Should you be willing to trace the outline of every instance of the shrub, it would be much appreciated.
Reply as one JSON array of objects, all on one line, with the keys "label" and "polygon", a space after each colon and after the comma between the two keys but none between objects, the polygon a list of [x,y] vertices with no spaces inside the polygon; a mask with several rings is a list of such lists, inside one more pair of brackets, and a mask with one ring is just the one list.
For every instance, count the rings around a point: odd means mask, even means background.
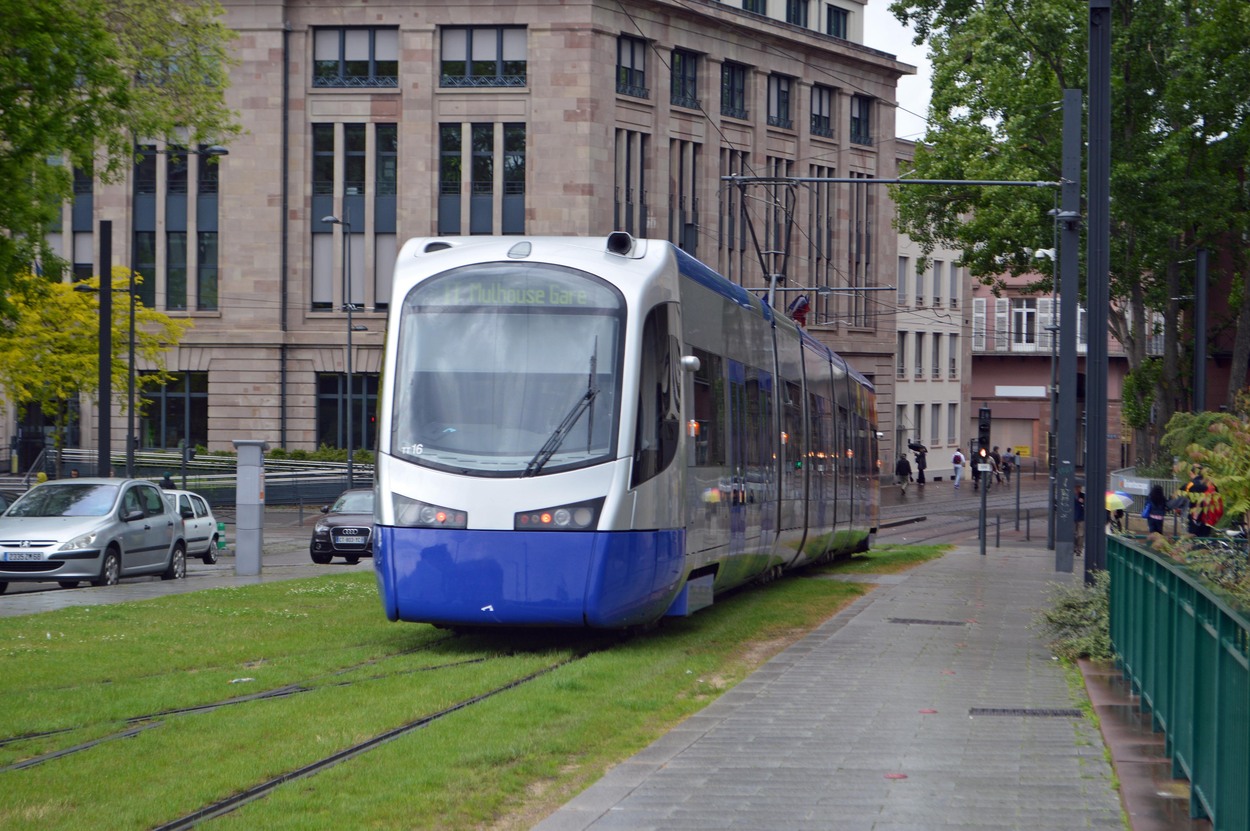
[{"label": "shrub", "polygon": [[1109,630],[1109,600],[1110,574],[1105,571],[1097,571],[1093,585],[1069,583],[1055,583],[1050,594],[1051,606],[1038,614],[1034,622],[1047,639],[1048,646],[1059,656],[1071,660],[1083,658],[1099,661],[1111,660],[1113,654]]}]

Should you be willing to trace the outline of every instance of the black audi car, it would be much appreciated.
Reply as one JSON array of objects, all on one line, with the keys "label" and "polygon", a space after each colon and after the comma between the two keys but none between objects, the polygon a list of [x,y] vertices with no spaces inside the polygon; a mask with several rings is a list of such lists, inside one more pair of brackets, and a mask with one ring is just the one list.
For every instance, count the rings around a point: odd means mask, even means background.
[{"label": "black audi car", "polygon": [[374,492],[370,489],[354,489],[343,492],[333,505],[322,507],[323,517],[316,521],[310,546],[311,559],[318,564],[329,564],[335,556],[342,557],[350,564],[358,563],[362,557],[372,557],[372,544],[374,501]]}]

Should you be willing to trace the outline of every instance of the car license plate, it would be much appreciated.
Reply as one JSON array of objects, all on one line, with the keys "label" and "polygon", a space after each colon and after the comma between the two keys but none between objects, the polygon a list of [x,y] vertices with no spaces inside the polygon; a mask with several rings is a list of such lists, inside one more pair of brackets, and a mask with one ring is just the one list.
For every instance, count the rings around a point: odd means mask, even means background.
[{"label": "car license plate", "polygon": [[363,545],[366,540],[364,536],[337,536],[335,539],[335,545]]},{"label": "car license plate", "polygon": [[8,562],[27,561],[38,561],[43,559],[42,553],[33,551],[10,551],[4,553],[3,559]]}]

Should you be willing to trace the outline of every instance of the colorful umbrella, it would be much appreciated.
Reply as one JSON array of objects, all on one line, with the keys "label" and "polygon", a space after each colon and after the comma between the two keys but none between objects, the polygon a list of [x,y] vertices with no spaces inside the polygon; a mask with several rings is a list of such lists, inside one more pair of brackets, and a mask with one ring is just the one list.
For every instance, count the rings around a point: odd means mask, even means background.
[{"label": "colorful umbrella", "polygon": [[1128,494],[1123,492],[1109,491],[1106,494],[1106,510],[1113,511],[1126,509],[1133,504],[1133,498]]}]

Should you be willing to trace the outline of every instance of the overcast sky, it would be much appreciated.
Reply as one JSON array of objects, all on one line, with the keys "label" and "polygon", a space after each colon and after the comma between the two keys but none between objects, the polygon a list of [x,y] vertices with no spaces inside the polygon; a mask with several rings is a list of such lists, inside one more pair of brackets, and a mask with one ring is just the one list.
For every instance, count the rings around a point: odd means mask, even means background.
[{"label": "overcast sky", "polygon": [[865,16],[864,42],[866,46],[894,54],[902,61],[917,67],[917,75],[901,77],[898,86],[899,107],[896,117],[896,137],[914,140],[922,140],[930,93],[930,68],[926,58],[927,46],[912,46],[913,31],[905,28],[888,11],[890,0],[868,0]]}]

